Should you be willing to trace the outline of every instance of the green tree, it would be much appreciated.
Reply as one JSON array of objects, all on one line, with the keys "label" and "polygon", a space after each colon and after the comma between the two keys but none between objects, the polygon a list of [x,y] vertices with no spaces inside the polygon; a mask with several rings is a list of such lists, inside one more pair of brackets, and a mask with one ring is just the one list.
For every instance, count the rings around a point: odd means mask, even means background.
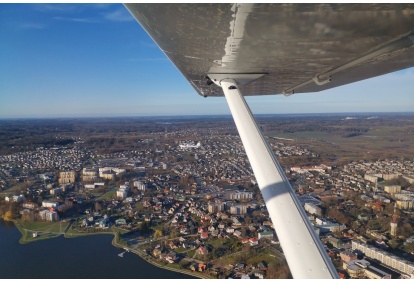
[{"label": "green tree", "polygon": [[413,231],[413,225],[408,222],[404,222],[402,225],[398,225],[401,227],[398,227],[397,231],[397,235],[402,236],[406,238],[408,238],[412,235]]},{"label": "green tree", "polygon": [[153,236],[154,238],[158,238],[163,236],[163,233],[161,229],[157,230],[159,229],[155,230],[155,232]]},{"label": "green tree", "polygon": [[391,240],[388,242],[388,244],[392,249],[395,249],[399,247],[400,245],[400,243],[397,238],[395,238]]},{"label": "green tree", "polygon": [[141,225],[140,230],[141,228],[141,232],[145,234],[145,233],[149,232],[150,228],[150,223],[148,221],[144,221]]},{"label": "green tree", "polygon": [[378,219],[372,219],[368,221],[367,226],[369,228],[372,230],[380,230],[382,226],[381,225],[381,224]]},{"label": "green tree", "polygon": [[178,232],[174,231],[171,231],[169,235],[169,237],[170,239],[178,237],[179,233],[178,235]]},{"label": "green tree", "polygon": [[410,243],[403,246],[404,250],[410,253],[414,252],[414,243]]}]

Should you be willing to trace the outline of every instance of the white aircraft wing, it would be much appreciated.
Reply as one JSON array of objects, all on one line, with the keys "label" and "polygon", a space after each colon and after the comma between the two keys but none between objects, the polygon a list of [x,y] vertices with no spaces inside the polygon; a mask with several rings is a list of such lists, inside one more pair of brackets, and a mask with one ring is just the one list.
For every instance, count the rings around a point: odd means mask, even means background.
[{"label": "white aircraft wing", "polygon": [[214,85],[207,85],[206,75],[210,73],[222,73],[267,74],[258,80],[240,88],[244,95],[288,94],[319,91],[414,66],[413,32],[414,28],[414,4],[196,4],[125,4],[129,10],[201,96],[223,96],[222,90]]},{"label": "white aircraft wing", "polygon": [[125,4],[128,9],[201,96],[225,96],[256,178],[291,271],[294,278],[337,278],[338,274],[335,269],[297,197],[274,154],[260,130],[245,100],[244,95],[288,94],[320,91],[414,66],[414,4]]}]

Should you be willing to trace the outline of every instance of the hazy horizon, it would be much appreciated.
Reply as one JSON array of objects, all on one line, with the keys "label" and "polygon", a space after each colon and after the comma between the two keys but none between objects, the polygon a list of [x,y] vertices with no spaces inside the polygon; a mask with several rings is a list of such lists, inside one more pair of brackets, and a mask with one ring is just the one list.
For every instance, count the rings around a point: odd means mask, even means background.
[{"label": "hazy horizon", "polygon": [[[226,114],[187,114],[165,115],[131,115],[95,116],[44,116],[22,117],[0,117],[0,120],[21,120],[28,119],[26,120],[35,119],[96,119],[137,118],[178,118],[201,117],[227,117],[232,118],[232,115],[230,113]],[[336,112],[314,113],[269,113],[253,114],[258,117],[265,116],[330,116],[353,115],[357,116],[374,115],[414,115],[414,111],[403,111],[399,112]]]}]

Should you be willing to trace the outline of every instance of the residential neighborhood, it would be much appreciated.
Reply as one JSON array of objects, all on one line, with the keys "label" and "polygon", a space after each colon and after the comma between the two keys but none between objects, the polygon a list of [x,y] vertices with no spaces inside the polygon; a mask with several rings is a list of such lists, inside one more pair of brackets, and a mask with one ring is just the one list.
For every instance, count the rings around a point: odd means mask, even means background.
[{"label": "residential neighborhood", "polygon": [[[114,232],[124,246],[149,261],[213,278],[290,278],[290,274],[276,233],[239,138],[235,135],[222,133],[224,129],[199,131],[185,129],[156,134],[136,141],[141,148],[110,153],[102,153],[84,147],[80,138],[73,147],[42,148],[0,156],[0,174],[3,193],[0,205],[0,214],[11,213],[10,217],[23,222],[62,222],[69,223],[66,233],[71,234]],[[414,242],[412,210],[414,206],[414,161],[407,159],[359,160],[340,165],[305,165],[287,164],[283,161],[293,157],[317,158],[318,154],[308,148],[297,146],[292,142],[269,138],[270,145],[280,160],[292,186],[327,252],[342,278],[412,278],[414,269]],[[33,238],[41,236],[41,232],[35,232]],[[196,143],[198,146],[179,146]]]}]

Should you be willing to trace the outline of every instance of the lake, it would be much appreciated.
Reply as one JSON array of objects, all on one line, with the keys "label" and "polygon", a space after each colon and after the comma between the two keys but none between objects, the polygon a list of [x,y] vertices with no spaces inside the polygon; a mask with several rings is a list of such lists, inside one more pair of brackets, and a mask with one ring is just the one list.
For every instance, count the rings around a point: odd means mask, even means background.
[{"label": "lake", "polygon": [[0,278],[5,279],[111,279],[117,278],[122,279],[195,279],[190,276],[155,267],[131,252],[126,252],[122,258],[117,255],[124,251],[111,245],[113,235],[97,235],[74,238],[64,238],[63,236],[22,245],[18,242],[22,235],[12,222],[5,222],[0,218]]}]

